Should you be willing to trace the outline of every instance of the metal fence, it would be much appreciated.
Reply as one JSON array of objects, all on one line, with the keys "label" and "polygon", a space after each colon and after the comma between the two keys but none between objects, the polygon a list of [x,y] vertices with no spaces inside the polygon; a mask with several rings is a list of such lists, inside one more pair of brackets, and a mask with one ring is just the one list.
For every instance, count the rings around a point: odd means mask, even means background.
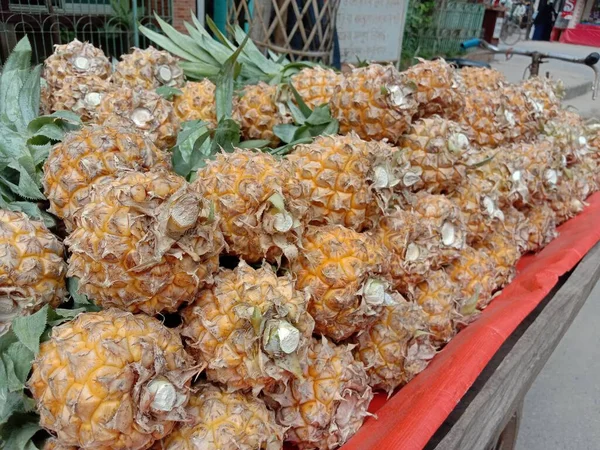
[{"label": "metal fence", "polygon": [[40,63],[52,53],[54,45],[66,43],[76,38],[82,41],[88,41],[103,49],[107,56],[118,58],[122,53],[127,53],[132,46],[145,47],[151,44],[137,29],[138,22],[156,29],[152,13],[156,12],[168,22],[172,22],[172,0],[0,0],[0,63],[4,62],[13,47],[24,35],[28,36],[32,44],[35,62]]},{"label": "metal fence", "polygon": [[482,30],[485,8],[484,4],[458,0],[456,1],[441,1],[436,8],[433,21],[433,27],[429,30],[421,37],[420,42],[421,47],[428,49],[429,53],[451,55],[459,52],[461,43],[466,40],[475,37],[480,37]]}]

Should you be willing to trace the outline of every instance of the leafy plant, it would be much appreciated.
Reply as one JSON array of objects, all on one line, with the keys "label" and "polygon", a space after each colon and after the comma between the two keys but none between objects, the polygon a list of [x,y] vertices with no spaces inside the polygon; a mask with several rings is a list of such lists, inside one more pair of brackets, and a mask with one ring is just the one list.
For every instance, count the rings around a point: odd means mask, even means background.
[{"label": "leafy plant", "polygon": [[423,37],[431,33],[434,27],[434,23],[436,3],[434,0],[410,0],[405,26],[404,37],[402,45],[402,56],[401,67],[405,68],[413,64],[416,56],[426,58],[434,56],[432,48],[423,48]]}]

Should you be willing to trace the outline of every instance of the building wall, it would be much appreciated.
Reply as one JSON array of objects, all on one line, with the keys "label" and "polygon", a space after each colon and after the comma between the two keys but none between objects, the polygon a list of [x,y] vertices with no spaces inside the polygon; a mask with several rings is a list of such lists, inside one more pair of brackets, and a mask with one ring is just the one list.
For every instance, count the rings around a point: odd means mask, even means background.
[{"label": "building wall", "polygon": [[184,21],[191,22],[191,13],[196,15],[197,4],[196,3],[197,0],[173,0],[173,24],[175,28],[181,31],[185,31],[183,23]]}]

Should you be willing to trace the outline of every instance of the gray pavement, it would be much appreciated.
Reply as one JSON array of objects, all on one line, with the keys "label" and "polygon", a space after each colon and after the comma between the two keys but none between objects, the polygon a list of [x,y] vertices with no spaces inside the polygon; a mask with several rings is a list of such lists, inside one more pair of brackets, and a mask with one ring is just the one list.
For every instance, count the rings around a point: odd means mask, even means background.
[{"label": "gray pavement", "polygon": [[525,399],[524,410],[516,450],[599,450],[600,444],[600,329],[597,322],[600,317],[600,282],[595,287],[578,315],[532,386]]}]

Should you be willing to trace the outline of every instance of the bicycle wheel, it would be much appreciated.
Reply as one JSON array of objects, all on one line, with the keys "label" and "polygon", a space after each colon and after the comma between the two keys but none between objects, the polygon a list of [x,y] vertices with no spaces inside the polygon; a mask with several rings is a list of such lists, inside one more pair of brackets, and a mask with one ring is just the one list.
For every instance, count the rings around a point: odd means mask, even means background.
[{"label": "bicycle wheel", "polygon": [[522,36],[521,35],[522,31],[518,25],[511,21],[504,25],[501,33],[500,40],[507,45],[514,45],[521,40]]}]

